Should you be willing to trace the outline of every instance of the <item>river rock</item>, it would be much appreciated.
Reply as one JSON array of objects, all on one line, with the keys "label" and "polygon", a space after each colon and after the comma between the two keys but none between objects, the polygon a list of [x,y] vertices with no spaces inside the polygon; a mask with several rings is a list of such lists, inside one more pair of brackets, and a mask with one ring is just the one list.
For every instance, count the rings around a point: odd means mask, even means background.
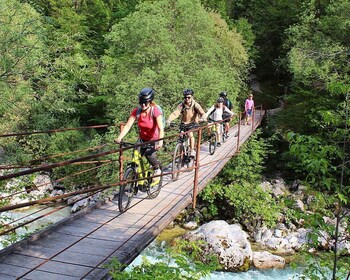
[{"label": "river rock", "polygon": [[194,229],[198,228],[198,223],[194,221],[189,221],[191,222],[188,222],[184,224],[183,223],[183,228],[190,230],[194,230]]},{"label": "river rock", "polygon": [[216,254],[220,263],[223,266],[223,270],[232,272],[239,271],[247,271],[249,268],[252,261],[252,251],[250,243],[248,241],[248,234],[242,230],[239,224],[230,225],[224,221],[220,220],[218,221],[212,221],[203,225],[195,231],[189,232],[186,233],[183,238],[190,241],[204,240],[207,244],[203,247],[203,260],[206,261],[206,257],[210,254]]},{"label": "river rock", "polygon": [[284,268],[285,266],[285,259],[282,257],[275,255],[272,254],[266,251],[262,251],[264,252],[253,252],[253,264],[256,268],[261,269],[280,268]]}]

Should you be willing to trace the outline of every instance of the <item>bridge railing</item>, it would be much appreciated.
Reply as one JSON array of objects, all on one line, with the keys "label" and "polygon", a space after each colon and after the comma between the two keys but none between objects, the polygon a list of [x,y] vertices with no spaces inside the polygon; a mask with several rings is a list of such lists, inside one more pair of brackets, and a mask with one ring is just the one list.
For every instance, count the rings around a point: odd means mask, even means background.
[{"label": "bridge railing", "polygon": [[[74,202],[76,202],[92,195],[108,189],[115,188],[127,182],[123,180],[123,168],[125,160],[125,152],[148,143],[143,143],[128,147],[123,147],[111,149],[85,156],[52,163],[48,163],[26,166],[22,166],[14,164],[10,165],[0,166],[0,169],[6,170],[15,168],[21,170],[14,172],[0,175],[0,182],[44,171],[48,171],[68,165],[81,164],[95,164],[96,166],[88,168],[72,174],[53,180],[56,182],[62,182],[69,178],[93,171],[105,165],[118,163],[119,179],[115,179],[115,183],[102,185],[97,184],[84,189],[77,190],[62,194],[12,205],[6,205],[5,201],[16,195],[21,195],[39,188],[49,183],[45,183],[36,186],[27,188],[22,191],[17,191],[6,196],[0,196],[0,212],[10,211],[38,204],[42,205],[46,205],[45,209],[52,207],[52,203],[61,202],[67,203],[65,205],[60,205],[46,213],[26,221],[33,213],[16,220],[3,224],[0,223],[0,236],[13,232],[17,229],[25,226],[37,220],[48,216],[72,204],[67,202],[68,198],[78,195],[85,195]],[[200,167],[205,166],[199,164],[200,160],[200,147],[203,142],[203,137],[210,126],[215,125],[211,123],[184,133],[194,132],[197,139],[196,159],[193,167],[188,168],[188,170],[195,170],[193,181],[193,206],[195,209],[198,190],[198,176]],[[54,130],[43,132],[38,131],[32,132],[15,133],[0,135],[0,137],[14,137],[35,134],[52,133],[56,133],[73,130],[77,130],[103,128],[107,128],[107,125],[95,126]],[[241,112],[234,118],[238,125],[237,136],[237,148],[236,153],[239,153],[241,126],[245,112]],[[161,156],[161,162],[171,161],[172,153],[167,152],[175,150],[170,146],[164,148],[168,151]],[[35,162],[46,161],[63,155],[72,154],[79,151],[74,151],[50,156],[34,160]],[[162,138],[167,143],[175,143],[180,134],[176,133]],[[257,106],[253,112],[252,120],[255,120],[256,112],[262,117],[263,113],[262,106]],[[93,151],[108,147],[108,144],[84,149],[84,151]],[[118,160],[103,160],[103,158],[110,155],[118,155]],[[252,131],[257,127],[258,123],[251,121],[251,127]],[[215,159],[208,164],[212,164],[223,159]],[[163,172],[163,176],[172,174],[172,172]],[[38,209],[35,213],[42,211]],[[119,124],[120,129],[122,124]],[[148,177],[153,179],[153,176]],[[183,170],[176,172],[183,172]]]}]

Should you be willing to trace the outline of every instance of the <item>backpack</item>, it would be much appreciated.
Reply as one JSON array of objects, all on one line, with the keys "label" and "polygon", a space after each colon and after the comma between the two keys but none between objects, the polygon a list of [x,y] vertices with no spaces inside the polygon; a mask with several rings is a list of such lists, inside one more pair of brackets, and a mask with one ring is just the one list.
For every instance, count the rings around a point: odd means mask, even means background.
[{"label": "backpack", "polygon": [[226,99],[225,102],[224,106],[225,104],[226,106],[229,110],[231,110],[233,109],[232,102],[230,100]]},{"label": "backpack", "polygon": [[[156,104],[157,107],[160,112],[161,112],[162,118],[163,129],[164,129],[166,124],[165,117],[163,110],[160,105]],[[140,107],[138,107],[136,114],[136,119],[138,120],[139,117],[142,111],[142,108]],[[151,106],[151,114],[154,118],[154,106]]]}]

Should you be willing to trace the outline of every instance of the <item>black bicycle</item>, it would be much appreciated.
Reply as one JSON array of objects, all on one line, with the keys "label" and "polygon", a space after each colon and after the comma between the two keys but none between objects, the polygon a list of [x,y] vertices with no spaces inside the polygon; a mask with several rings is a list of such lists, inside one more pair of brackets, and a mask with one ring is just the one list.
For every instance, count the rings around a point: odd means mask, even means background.
[{"label": "black bicycle", "polygon": [[[153,182],[152,177],[154,171],[152,167],[144,157],[143,157],[138,149],[134,149],[132,158],[131,162],[127,164],[127,167],[124,173],[123,180],[127,182],[121,184],[120,187],[118,199],[118,204],[120,212],[125,212],[130,205],[132,198],[137,194],[139,190],[143,192],[147,192],[148,198],[152,199],[157,197],[160,191],[162,186],[163,178],[162,173],[163,173],[161,164],[159,167],[162,172],[159,176],[159,181]],[[133,146],[135,144],[124,142],[120,142],[123,147]],[[151,149],[151,144],[146,144],[148,145],[142,146],[147,149]]]},{"label": "black bicycle", "polygon": [[191,150],[189,140],[190,142],[189,137],[187,133],[183,133],[185,132],[195,128],[199,126],[197,125],[192,124],[191,126],[185,125],[180,125],[180,134],[178,138],[178,141],[175,147],[172,162],[172,178],[174,182],[178,179],[181,168],[185,167],[190,168],[194,166],[195,157],[191,156]]}]

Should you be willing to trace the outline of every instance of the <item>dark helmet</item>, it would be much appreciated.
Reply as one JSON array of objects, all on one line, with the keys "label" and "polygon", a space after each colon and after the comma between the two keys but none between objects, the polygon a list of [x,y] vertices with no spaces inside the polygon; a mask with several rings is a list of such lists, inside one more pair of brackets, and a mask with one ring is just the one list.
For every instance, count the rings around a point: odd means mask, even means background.
[{"label": "dark helmet", "polygon": [[220,92],[219,96],[225,98],[227,97],[227,93],[223,91],[224,92]]},{"label": "dark helmet", "polygon": [[224,103],[225,100],[221,97],[220,96],[217,100],[217,103]]},{"label": "dark helmet", "polygon": [[192,95],[193,96],[194,95],[194,91],[191,89],[184,89],[183,94],[185,95],[183,96]]},{"label": "dark helmet", "polygon": [[153,101],[155,92],[154,91],[152,88],[143,88],[139,94],[139,103],[150,102],[152,102]]}]

